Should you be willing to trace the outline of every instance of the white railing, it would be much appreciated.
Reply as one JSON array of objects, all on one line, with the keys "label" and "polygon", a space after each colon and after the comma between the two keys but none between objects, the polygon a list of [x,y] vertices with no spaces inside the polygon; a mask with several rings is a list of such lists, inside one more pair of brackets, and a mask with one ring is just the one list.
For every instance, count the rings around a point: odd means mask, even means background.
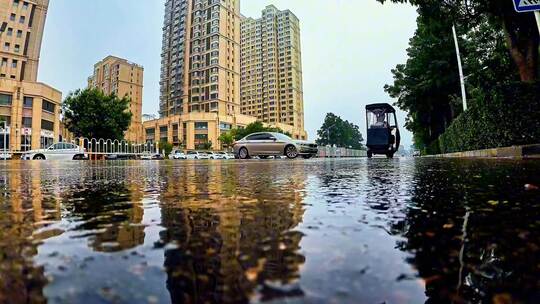
[{"label": "white railing", "polygon": [[334,158],[363,157],[367,157],[367,152],[364,150],[358,150],[345,148],[341,148],[333,146],[319,146],[318,149],[318,155],[316,155],[320,158]]}]

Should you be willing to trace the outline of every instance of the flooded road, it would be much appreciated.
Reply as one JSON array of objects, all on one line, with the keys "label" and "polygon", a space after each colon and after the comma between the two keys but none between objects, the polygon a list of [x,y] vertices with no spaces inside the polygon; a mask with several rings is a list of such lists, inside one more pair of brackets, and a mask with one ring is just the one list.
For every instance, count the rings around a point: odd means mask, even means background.
[{"label": "flooded road", "polygon": [[88,162],[0,162],[0,303],[281,303],[540,303],[540,190],[533,187],[540,185],[540,161],[401,159],[269,161],[139,161],[94,163]]}]

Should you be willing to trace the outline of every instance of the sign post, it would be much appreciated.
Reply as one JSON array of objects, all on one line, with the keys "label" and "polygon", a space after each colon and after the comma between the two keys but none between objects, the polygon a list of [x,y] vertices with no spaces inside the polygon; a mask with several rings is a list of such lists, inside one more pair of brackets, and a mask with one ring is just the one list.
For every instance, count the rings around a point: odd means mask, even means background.
[{"label": "sign post", "polygon": [[538,29],[540,34],[540,0],[513,0],[514,5],[517,12],[520,13],[530,12],[534,12]]}]

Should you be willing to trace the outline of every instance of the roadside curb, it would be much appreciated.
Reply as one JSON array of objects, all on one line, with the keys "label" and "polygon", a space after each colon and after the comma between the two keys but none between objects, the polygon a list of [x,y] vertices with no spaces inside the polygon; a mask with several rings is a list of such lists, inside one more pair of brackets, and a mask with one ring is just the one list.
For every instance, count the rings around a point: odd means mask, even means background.
[{"label": "roadside curb", "polygon": [[540,144],[535,144],[533,145],[529,145],[506,147],[461,152],[450,153],[434,155],[428,155],[422,157],[445,158],[540,158]]}]

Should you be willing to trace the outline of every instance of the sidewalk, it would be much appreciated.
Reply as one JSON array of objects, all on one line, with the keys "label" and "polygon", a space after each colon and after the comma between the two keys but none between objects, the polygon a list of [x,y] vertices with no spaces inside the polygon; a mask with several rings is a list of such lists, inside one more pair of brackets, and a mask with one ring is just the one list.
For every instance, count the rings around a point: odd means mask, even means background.
[{"label": "sidewalk", "polygon": [[443,154],[426,156],[424,157],[432,157],[455,158],[540,158],[540,144],[535,144],[533,145],[516,146],[508,147],[496,148],[463,152],[459,152]]}]

